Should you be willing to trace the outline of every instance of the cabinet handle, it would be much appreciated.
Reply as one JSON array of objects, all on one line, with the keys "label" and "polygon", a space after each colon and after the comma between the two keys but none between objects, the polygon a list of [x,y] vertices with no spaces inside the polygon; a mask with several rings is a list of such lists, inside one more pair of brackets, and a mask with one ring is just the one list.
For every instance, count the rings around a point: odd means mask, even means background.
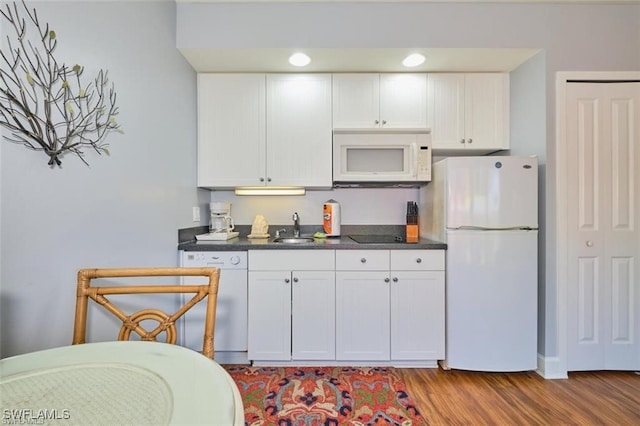
[{"label": "cabinet handle", "polygon": [[468,139],[468,143],[470,144],[474,141],[471,139],[472,138]]},{"label": "cabinet handle", "polygon": [[260,182],[264,182],[265,181],[264,177],[260,177],[259,180]]},{"label": "cabinet handle", "polygon": [[460,142],[462,144],[466,143],[465,142],[465,139],[461,139]]},{"label": "cabinet handle", "polygon": [[390,280],[388,277],[384,279],[385,284],[386,283],[389,283],[390,281]]},{"label": "cabinet handle", "polygon": [[587,247],[593,247],[594,244],[593,241],[587,241],[586,244]]},{"label": "cabinet handle", "polygon": [[360,262],[361,260],[361,263],[366,263],[366,258],[361,258]]},{"label": "cabinet handle", "polygon": [[421,258],[417,258],[416,261],[416,263],[421,263],[422,261],[422,259]]},{"label": "cabinet handle", "polygon": [[289,283],[290,281],[290,279],[289,278],[285,278],[284,282],[285,280],[285,283]]},{"label": "cabinet handle", "polygon": [[374,120],[374,124],[377,125],[379,124],[379,120],[375,119],[377,120]]},{"label": "cabinet handle", "polygon": [[294,283],[296,283],[300,280],[296,277],[294,277],[293,280]]},{"label": "cabinet handle", "polygon": [[386,120],[382,120],[382,124],[383,126],[387,124]]},{"label": "cabinet handle", "polygon": [[398,278],[397,277],[393,277],[392,281],[394,282],[398,282]]},{"label": "cabinet handle", "polygon": [[271,182],[272,180],[269,176],[267,179],[267,182]]}]

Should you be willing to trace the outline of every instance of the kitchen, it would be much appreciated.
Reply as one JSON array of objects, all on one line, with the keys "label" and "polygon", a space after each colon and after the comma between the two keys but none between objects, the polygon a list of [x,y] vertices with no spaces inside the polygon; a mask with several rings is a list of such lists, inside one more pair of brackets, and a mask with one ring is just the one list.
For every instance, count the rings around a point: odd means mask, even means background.
[{"label": "kitchen", "polygon": [[[67,160],[64,170],[53,171],[34,163],[30,152],[4,142],[0,149],[2,168],[1,218],[2,356],[68,343],[72,323],[73,279],[77,268],[87,266],[176,264],[176,229],[193,226],[192,206],[199,205],[204,219],[209,201],[227,200],[233,203],[236,222],[248,224],[259,211],[273,223],[289,223],[291,211],[298,211],[304,223],[321,223],[319,205],[330,198],[341,200],[344,224],[403,224],[403,210],[380,208],[380,200],[401,206],[415,197],[416,189],[341,189],[325,192],[308,192],[304,198],[280,197],[276,206],[267,197],[243,198],[196,189],[195,72],[176,49],[175,31],[176,5],[171,2],[118,4],[75,4],[65,11],[45,2],[37,4],[41,15],[59,23],[59,37],[74,42],[60,43],[60,53],[110,69],[110,77],[118,83],[125,134],[111,139],[111,157],[92,159],[90,168]],[[321,39],[341,47],[425,44],[454,47],[500,47],[535,46],[544,50],[511,74],[511,154],[537,154],[541,161],[541,208],[543,221],[553,221],[553,163],[546,164],[554,145],[554,72],[567,69],[596,70],[637,70],[638,54],[627,41],[636,39],[637,6],[565,5],[552,7],[557,16],[548,23],[550,5],[454,5],[404,4],[391,15],[410,24],[399,27],[391,37],[375,29],[387,22],[390,5],[366,5],[367,21],[358,18],[365,5],[347,5],[354,19],[328,36],[324,26],[340,14],[335,5],[309,4],[287,9],[280,5],[249,5],[250,20],[240,5],[218,4],[210,23],[211,39],[221,48],[287,46],[297,41],[279,42],[286,33],[291,15],[316,16],[311,27],[305,29],[310,45],[322,45]],[[552,359],[557,353],[555,284],[552,273],[545,272],[541,296],[539,351]],[[552,264],[554,232],[551,225],[542,238],[541,258]],[[40,320],[24,313],[47,311],[54,329],[41,332]],[[84,17],[78,27],[64,24],[69,13]],[[259,28],[270,37],[253,38],[251,28]],[[140,70],[145,79],[131,76],[131,68]],[[46,299],[30,297],[34,291],[48,294]],[[109,22],[118,22],[120,31],[113,34]],[[139,24],[153,21],[163,23],[155,27]],[[592,20],[601,23],[595,30],[588,23]],[[274,17],[267,24],[262,16]],[[96,56],[80,52],[101,52]],[[417,23],[414,16],[426,17]]]}]

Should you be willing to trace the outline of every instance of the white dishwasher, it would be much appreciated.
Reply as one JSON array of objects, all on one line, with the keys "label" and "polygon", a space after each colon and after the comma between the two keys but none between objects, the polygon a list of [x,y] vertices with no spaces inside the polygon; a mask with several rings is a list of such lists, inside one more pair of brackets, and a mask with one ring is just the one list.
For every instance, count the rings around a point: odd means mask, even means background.
[{"label": "white dishwasher", "polygon": [[[215,359],[218,363],[229,364],[248,364],[247,347],[247,252],[243,251],[220,252],[216,251],[198,252],[180,251],[180,266],[189,267],[216,267],[221,269],[218,293],[214,339]],[[189,348],[202,351],[202,341],[204,333],[205,303],[201,302],[188,311],[181,322],[180,344]],[[187,293],[184,298],[190,298]]]}]

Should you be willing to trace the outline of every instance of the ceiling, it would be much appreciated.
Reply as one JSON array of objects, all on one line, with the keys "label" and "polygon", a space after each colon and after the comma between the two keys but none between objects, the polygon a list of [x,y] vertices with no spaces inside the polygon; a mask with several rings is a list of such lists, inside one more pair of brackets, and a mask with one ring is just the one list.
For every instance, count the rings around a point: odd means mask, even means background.
[{"label": "ceiling", "polygon": [[[413,49],[409,48],[307,49],[273,48],[247,49],[190,49],[180,48],[181,52],[197,72],[381,72],[509,72],[516,68],[540,51],[540,49],[468,48],[425,48]],[[404,67],[401,62],[409,53],[421,53],[426,56],[426,61],[421,65],[411,68]],[[296,67],[288,63],[289,56],[298,51],[306,53],[311,59],[311,63],[305,67]]]},{"label": "ceiling", "polygon": [[[178,48],[196,71],[201,72],[509,72],[515,69],[538,53],[542,49],[528,48],[406,48],[247,48]],[[480,0],[487,3],[635,3],[640,0]],[[295,0],[297,2],[311,3],[316,1],[335,2],[359,2],[363,1],[376,2],[457,2],[474,0]],[[290,2],[294,0],[174,0],[178,3],[215,3],[219,2],[236,3],[254,2],[261,3],[279,3]],[[421,53],[426,56],[426,60],[422,65],[412,68],[403,67],[401,62],[409,53]],[[298,51],[308,54],[312,62],[306,67],[296,67],[288,63],[289,56]]]}]

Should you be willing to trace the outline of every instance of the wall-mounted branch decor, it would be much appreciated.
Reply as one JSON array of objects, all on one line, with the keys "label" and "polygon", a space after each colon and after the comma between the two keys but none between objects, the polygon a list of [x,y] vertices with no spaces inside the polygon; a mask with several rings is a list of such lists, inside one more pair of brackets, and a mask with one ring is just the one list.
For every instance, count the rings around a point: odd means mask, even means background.
[{"label": "wall-mounted branch decor", "polygon": [[53,54],[57,44],[56,32],[50,28],[48,23],[41,24],[34,8],[30,10],[23,0],[21,8],[17,3],[7,4],[5,9],[0,9],[1,17],[11,25],[2,25],[10,28],[7,37],[7,49],[1,49],[0,78],[0,125],[9,131],[2,135],[8,141],[21,144],[32,150],[43,151],[47,156],[49,166],[61,166],[61,157],[67,153],[74,153],[86,164],[84,149],[93,149],[99,154],[109,154],[105,138],[109,132],[122,130],[115,120],[118,111],[114,86],[110,85],[106,71],[100,70],[94,80],[84,84],[81,79],[84,67],[77,64],[70,67],[57,61]]}]

